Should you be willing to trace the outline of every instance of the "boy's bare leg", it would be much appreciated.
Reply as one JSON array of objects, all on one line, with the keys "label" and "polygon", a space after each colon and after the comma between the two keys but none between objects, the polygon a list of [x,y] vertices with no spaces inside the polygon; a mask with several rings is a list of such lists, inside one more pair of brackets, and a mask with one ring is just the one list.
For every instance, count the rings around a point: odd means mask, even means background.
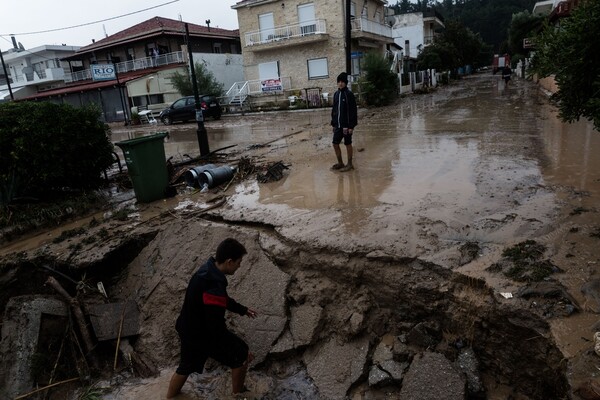
[{"label": "boy's bare leg", "polygon": [[254,354],[248,351],[247,361],[240,367],[236,368],[232,368],[232,388],[233,394],[242,393],[245,389],[244,384],[248,366],[254,359]]},{"label": "boy's bare leg", "polygon": [[354,169],[353,164],[353,148],[351,144],[350,145],[346,145],[348,161],[345,167],[343,167],[340,171],[344,172],[347,171]]},{"label": "boy's bare leg", "polygon": [[244,390],[244,383],[246,375],[247,369],[247,364],[244,364],[242,367],[232,368],[232,388],[233,394],[242,393]]},{"label": "boy's bare leg", "polygon": [[167,399],[170,399],[174,397],[179,394],[188,377],[188,375],[182,375],[175,373],[174,373],[170,381],[169,387],[166,395]]},{"label": "boy's bare leg", "polygon": [[343,167],[344,166],[342,158],[341,149],[339,144],[333,144],[333,146],[337,160],[337,164],[336,164],[331,168],[334,169],[339,169]]}]

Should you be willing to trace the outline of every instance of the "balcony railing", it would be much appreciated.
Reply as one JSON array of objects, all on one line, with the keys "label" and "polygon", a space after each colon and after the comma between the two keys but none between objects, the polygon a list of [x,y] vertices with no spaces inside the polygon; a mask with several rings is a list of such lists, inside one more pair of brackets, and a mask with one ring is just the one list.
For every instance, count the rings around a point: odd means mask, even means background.
[{"label": "balcony railing", "polygon": [[[179,64],[185,62],[183,51],[173,52],[174,53],[163,54],[156,57],[148,57],[132,60],[130,60],[116,64],[116,69],[119,74],[167,65],[174,64]],[[65,74],[65,82],[69,83],[79,81],[92,79],[91,72],[89,68],[69,74]]]},{"label": "balcony railing", "polygon": [[370,33],[374,34],[388,38],[392,38],[392,28],[388,25],[382,24],[375,21],[372,21],[362,17],[353,19],[351,25],[353,31],[358,31]]},{"label": "balcony railing", "polygon": [[322,34],[326,34],[326,20],[314,20],[297,24],[289,25],[251,32],[245,33],[245,42],[246,46],[250,46],[274,42],[293,38],[304,37],[309,35]]}]

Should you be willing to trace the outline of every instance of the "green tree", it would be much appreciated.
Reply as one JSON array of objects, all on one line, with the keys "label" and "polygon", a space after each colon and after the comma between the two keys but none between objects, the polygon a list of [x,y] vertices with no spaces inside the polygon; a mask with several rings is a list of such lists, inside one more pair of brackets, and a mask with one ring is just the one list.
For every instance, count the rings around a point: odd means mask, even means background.
[{"label": "green tree", "polygon": [[109,127],[100,120],[100,110],[94,107],[75,108],[66,104],[56,104],[48,102],[12,102],[0,104],[0,204],[6,205],[18,197],[32,196],[41,199],[48,198],[66,188],[70,190],[83,190],[99,188],[103,181],[100,173],[113,163],[112,153],[113,147],[109,139]]},{"label": "green tree", "polygon": [[[219,97],[224,94],[223,85],[217,81],[211,71],[207,70],[206,66],[202,63],[197,62],[195,65],[195,75],[199,94],[211,95]],[[193,87],[189,74],[182,74],[176,71],[170,78],[172,85],[184,96],[189,96],[194,94]]]},{"label": "green tree", "polygon": [[561,21],[560,27],[548,26],[535,38],[536,50],[532,60],[532,71],[543,77],[554,75],[559,90],[552,96],[558,101],[559,113],[562,120],[568,122],[573,122],[583,116],[594,123],[595,129],[600,130],[600,53],[598,43],[600,35],[600,1],[583,1],[575,8],[570,17]]},{"label": "green tree", "polygon": [[360,78],[361,90],[364,100],[367,105],[378,106],[386,105],[392,103],[398,96],[398,76],[390,70],[390,65],[389,60],[385,57],[373,52],[365,55],[363,62],[364,77]]},{"label": "green tree", "polygon": [[508,49],[504,52],[512,55],[511,60],[513,65],[523,58],[529,53],[529,49],[523,49],[523,40],[526,38],[531,38],[536,35],[538,31],[542,29],[545,17],[541,16],[534,16],[528,11],[525,11],[513,14],[510,26],[508,30],[508,40],[507,45]]},{"label": "green tree", "polygon": [[446,23],[446,28],[439,38],[435,41],[434,45],[426,47],[418,56],[418,61],[419,67],[428,68],[434,68],[438,70],[447,69],[453,70],[459,67],[467,65],[478,66],[480,55],[485,46],[479,35],[474,33],[457,20],[451,20]]},{"label": "green tree", "polygon": [[417,61],[418,67],[419,70],[428,69],[435,69],[438,71],[453,69],[454,67],[456,56],[454,47],[449,47],[442,44],[434,43],[433,45],[425,47],[423,51],[419,53]]}]

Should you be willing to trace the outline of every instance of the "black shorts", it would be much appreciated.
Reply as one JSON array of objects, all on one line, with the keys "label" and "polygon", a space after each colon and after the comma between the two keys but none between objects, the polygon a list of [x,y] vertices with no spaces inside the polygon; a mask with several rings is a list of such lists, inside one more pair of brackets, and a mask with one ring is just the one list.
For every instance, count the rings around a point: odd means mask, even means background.
[{"label": "black shorts", "polygon": [[229,331],[225,338],[221,340],[218,346],[209,346],[205,343],[192,340],[186,340],[180,336],[181,346],[180,364],[175,372],[180,375],[189,375],[194,372],[202,373],[206,361],[209,357],[226,366],[233,368],[238,368],[244,365],[247,359],[249,350],[248,345],[240,338]]},{"label": "black shorts", "polygon": [[351,145],[352,143],[352,134],[348,134],[344,135],[343,132],[343,128],[333,128],[333,138],[332,143],[335,144],[339,144],[342,142],[342,138],[343,140],[345,145]]}]

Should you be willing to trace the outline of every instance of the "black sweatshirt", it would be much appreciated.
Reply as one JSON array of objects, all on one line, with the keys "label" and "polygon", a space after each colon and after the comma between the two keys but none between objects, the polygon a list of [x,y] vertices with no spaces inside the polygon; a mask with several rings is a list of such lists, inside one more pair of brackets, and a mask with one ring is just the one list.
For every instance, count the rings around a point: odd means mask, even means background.
[{"label": "black sweatshirt", "polygon": [[225,275],[216,267],[215,259],[211,257],[192,277],[188,286],[181,312],[176,323],[176,328],[183,339],[204,343],[208,346],[218,345],[220,341],[226,338],[228,332],[225,322],[225,311],[228,310],[242,315],[246,314],[248,309],[228,296],[226,289],[228,283]]},{"label": "black sweatshirt", "polygon": [[355,98],[352,92],[346,88],[339,89],[334,93],[334,97],[331,118],[331,126],[338,128],[348,128],[353,129],[357,124],[357,107]]}]

